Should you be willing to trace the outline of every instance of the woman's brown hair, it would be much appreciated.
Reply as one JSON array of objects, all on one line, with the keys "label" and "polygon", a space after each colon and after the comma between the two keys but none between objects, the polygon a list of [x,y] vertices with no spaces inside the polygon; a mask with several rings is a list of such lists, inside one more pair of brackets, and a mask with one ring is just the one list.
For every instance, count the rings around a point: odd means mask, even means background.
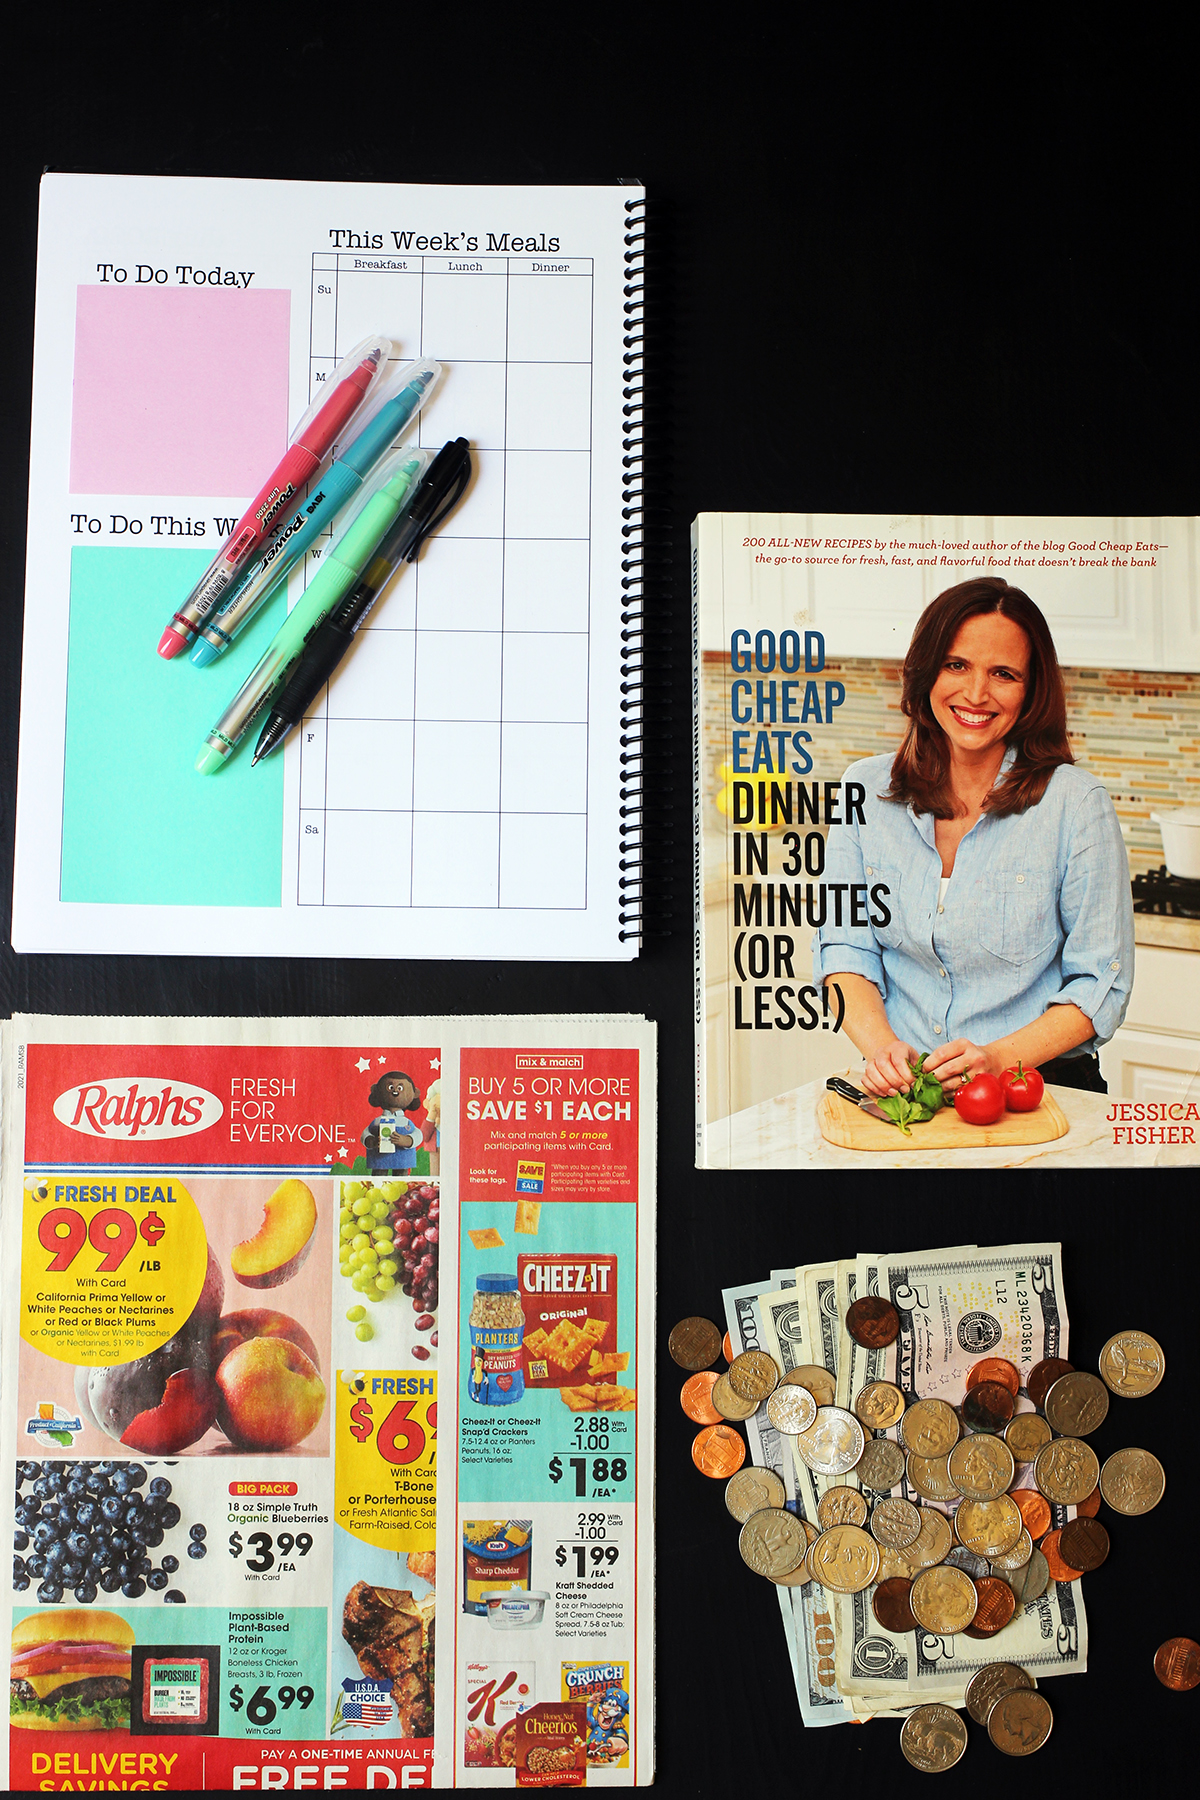
[{"label": "woman's brown hair", "polygon": [[1045,617],[1028,595],[999,578],[981,577],[948,589],[931,602],[918,621],[904,664],[901,708],[910,724],[893,763],[887,798],[912,805],[916,811],[945,819],[955,817],[947,740],[932,711],[929,695],[961,625],[972,615],[1002,613],[1024,631],[1031,649],[1024,704],[1009,746],[1016,749],[1015,759],[984,807],[998,817],[1021,812],[1040,801],[1056,767],[1074,762],[1067,735],[1065,690],[1053,642]]}]

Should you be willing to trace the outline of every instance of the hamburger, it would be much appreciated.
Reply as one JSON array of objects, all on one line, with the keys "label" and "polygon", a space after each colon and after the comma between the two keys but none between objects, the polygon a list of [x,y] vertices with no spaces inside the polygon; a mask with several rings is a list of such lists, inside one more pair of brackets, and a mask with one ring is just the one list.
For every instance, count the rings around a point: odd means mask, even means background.
[{"label": "hamburger", "polygon": [[134,1632],[124,1619],[109,1611],[79,1608],[42,1611],[24,1618],[13,1630],[10,1693],[10,1726],[43,1731],[129,1730],[130,1720],[131,1658]]}]

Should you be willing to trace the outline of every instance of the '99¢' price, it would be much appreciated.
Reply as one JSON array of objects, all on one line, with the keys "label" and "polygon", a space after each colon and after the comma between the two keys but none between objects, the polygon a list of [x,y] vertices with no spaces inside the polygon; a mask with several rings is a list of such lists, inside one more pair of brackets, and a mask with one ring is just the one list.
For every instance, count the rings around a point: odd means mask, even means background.
[{"label": "'99\u00a2' price", "polygon": [[87,1242],[101,1255],[97,1272],[109,1273],[119,1269],[140,1237],[153,1248],[164,1234],[165,1226],[156,1213],[148,1213],[140,1222],[128,1211],[117,1209],[94,1213],[90,1218],[72,1208],[58,1207],[43,1215],[38,1222],[37,1237],[42,1248],[52,1253],[46,1272],[61,1272],[68,1269]]}]

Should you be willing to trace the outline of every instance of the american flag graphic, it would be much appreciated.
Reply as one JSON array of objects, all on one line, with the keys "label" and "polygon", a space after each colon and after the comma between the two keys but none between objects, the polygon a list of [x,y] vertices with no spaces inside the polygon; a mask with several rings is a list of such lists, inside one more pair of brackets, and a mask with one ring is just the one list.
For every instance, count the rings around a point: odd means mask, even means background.
[{"label": "american flag graphic", "polygon": [[388,1724],[392,1715],[392,1705],[390,1699],[382,1702],[366,1701],[344,1701],[341,1710],[343,1719],[349,1722],[370,1726]]}]

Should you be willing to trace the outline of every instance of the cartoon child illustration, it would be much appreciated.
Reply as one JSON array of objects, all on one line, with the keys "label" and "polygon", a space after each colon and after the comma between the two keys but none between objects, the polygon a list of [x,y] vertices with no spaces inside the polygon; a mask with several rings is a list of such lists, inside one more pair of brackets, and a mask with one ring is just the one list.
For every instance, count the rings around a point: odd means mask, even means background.
[{"label": "cartoon child illustration", "polygon": [[425,1096],[426,1120],[423,1132],[422,1142],[429,1155],[429,1171],[431,1176],[440,1173],[440,1140],[441,1106],[440,1080],[435,1080],[428,1088]]},{"label": "cartoon child illustration", "polygon": [[589,1761],[616,1761],[628,1752],[628,1727],[629,1695],[623,1687],[616,1686],[608,1688],[599,1699],[588,1704],[587,1714],[589,1727],[587,1744]]},{"label": "cartoon child illustration", "polygon": [[420,1110],[421,1100],[414,1080],[404,1071],[390,1070],[379,1076],[368,1094],[368,1105],[382,1109],[379,1116],[361,1133],[370,1172],[406,1172],[415,1169],[417,1147],[421,1134],[420,1128],[404,1115]]}]

